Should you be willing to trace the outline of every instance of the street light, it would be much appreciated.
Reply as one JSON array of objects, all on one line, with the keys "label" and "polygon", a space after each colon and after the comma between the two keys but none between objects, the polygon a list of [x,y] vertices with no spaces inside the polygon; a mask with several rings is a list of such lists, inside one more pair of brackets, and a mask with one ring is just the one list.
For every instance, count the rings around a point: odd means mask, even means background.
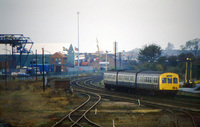
[{"label": "street light", "polygon": [[78,27],[78,64],[77,64],[79,68],[79,49],[80,51],[79,46],[79,16],[80,12],[77,12],[77,19],[78,23],[77,21],[78,25],[77,23]]}]

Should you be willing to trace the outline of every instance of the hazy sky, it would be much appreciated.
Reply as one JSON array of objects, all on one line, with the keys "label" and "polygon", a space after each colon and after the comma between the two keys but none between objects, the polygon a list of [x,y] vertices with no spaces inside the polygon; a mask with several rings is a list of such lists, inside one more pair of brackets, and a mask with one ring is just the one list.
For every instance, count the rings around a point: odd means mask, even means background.
[{"label": "hazy sky", "polygon": [[[196,38],[200,38],[200,0],[0,0],[0,34],[9,34],[13,33],[18,34],[24,34],[25,36],[29,36],[34,43],[33,50],[37,49],[39,53],[42,47],[51,52],[62,51],[62,46],[68,47],[72,43],[74,47],[78,45],[77,40],[77,11],[80,12],[79,18],[80,26],[80,52],[95,52],[97,49],[96,42],[96,38],[98,38],[100,49],[104,51],[106,50],[113,51],[113,42],[118,41],[118,50],[121,51],[123,50],[128,51],[137,48],[141,48],[146,44],[156,43],[164,49],[166,48],[168,42],[174,43],[175,48],[179,48],[181,44],[184,45],[186,41]],[[1,51],[5,46],[1,44]]]}]

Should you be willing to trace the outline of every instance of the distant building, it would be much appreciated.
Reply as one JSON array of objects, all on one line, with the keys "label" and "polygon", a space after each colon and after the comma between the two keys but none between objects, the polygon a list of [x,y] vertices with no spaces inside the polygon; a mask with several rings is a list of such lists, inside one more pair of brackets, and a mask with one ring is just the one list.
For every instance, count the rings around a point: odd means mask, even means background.
[{"label": "distant building", "polygon": [[67,70],[67,56],[66,56],[63,54],[59,52],[54,53],[51,57],[50,55],[50,64],[53,65],[54,65],[54,71],[57,72],[66,72]]},{"label": "distant building", "polygon": [[179,50],[162,50],[161,55],[162,56],[177,56],[181,54],[181,51]]},{"label": "distant building", "polygon": [[[114,58],[112,54],[108,54],[107,57],[107,61],[106,59],[106,55],[105,54],[103,55],[98,59],[98,58],[94,60],[91,64],[91,67],[92,65],[95,69],[96,70],[106,70],[107,67],[107,70],[114,69],[115,67],[115,63]],[[117,59],[117,68],[119,68],[119,62]]]}]

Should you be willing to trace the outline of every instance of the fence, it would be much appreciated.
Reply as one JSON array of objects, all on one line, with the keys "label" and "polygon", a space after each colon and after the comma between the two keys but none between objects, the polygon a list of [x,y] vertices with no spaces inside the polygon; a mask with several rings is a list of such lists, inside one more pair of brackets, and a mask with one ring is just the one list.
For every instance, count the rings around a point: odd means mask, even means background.
[{"label": "fence", "polygon": [[[78,76],[80,74],[85,74],[90,75],[91,73],[91,75],[95,73],[101,73],[104,71],[96,71],[92,70],[94,71],[80,71],[64,72],[48,72],[48,73],[44,75],[46,77],[61,77],[59,78],[66,77],[71,77]],[[6,78],[7,81],[16,80],[25,80],[36,79],[36,75],[32,76],[28,75],[14,75],[16,76],[10,75],[0,75],[0,82],[5,81]],[[42,79],[43,77],[44,76],[40,74],[41,75],[37,75],[37,79]]]}]

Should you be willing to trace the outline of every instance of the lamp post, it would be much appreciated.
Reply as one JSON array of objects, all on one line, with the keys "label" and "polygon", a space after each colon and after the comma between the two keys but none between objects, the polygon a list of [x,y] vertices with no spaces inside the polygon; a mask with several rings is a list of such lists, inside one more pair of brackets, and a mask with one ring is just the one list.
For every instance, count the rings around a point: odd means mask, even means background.
[{"label": "lamp post", "polygon": [[77,64],[79,68],[79,16],[80,12],[77,12],[77,19],[78,31],[78,64]]}]

